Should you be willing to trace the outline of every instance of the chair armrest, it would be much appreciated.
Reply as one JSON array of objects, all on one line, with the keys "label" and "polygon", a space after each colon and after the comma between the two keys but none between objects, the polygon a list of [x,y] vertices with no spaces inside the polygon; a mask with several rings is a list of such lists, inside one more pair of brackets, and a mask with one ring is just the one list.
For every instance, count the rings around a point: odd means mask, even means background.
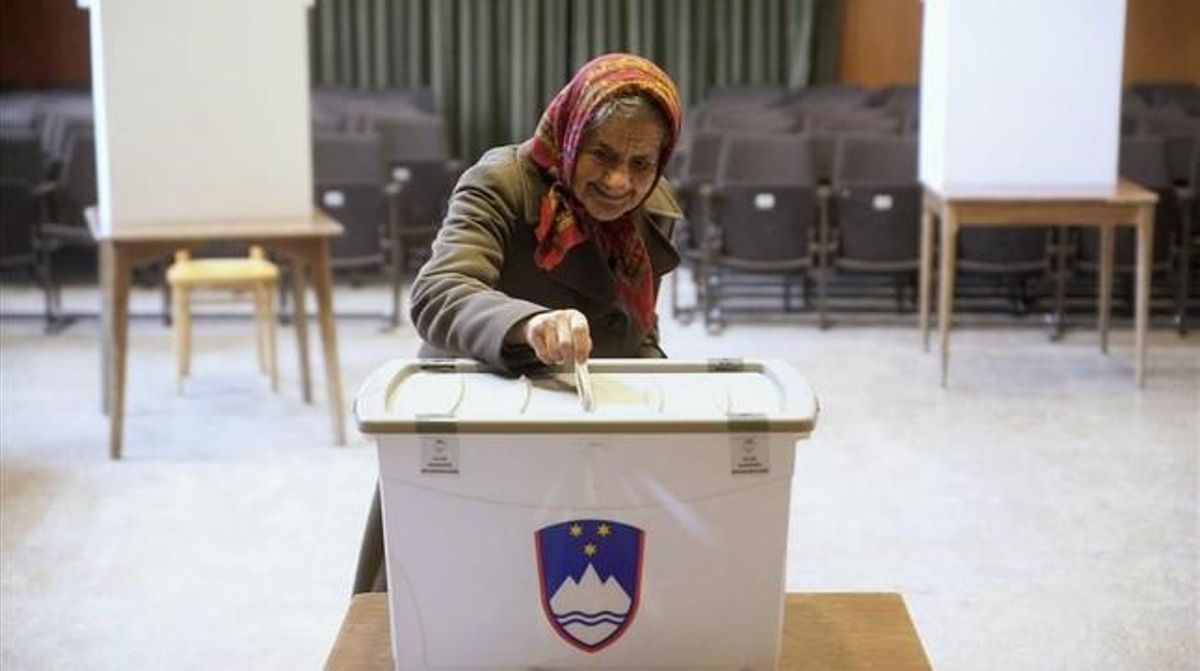
[{"label": "chair armrest", "polygon": [[47,239],[51,239],[61,242],[78,242],[90,244],[94,242],[92,235],[88,230],[78,226],[52,223],[42,223],[38,228],[38,236]]},{"label": "chair armrest", "polygon": [[52,180],[45,180],[33,187],[32,192],[33,195],[38,198],[44,198],[58,191],[60,187],[59,182]]},{"label": "chair armrest", "polygon": [[697,238],[701,250],[706,254],[716,254],[720,252],[722,247],[722,237],[712,217],[713,205],[719,196],[714,186],[707,182],[699,185],[697,191],[701,201],[701,211],[700,234]]}]

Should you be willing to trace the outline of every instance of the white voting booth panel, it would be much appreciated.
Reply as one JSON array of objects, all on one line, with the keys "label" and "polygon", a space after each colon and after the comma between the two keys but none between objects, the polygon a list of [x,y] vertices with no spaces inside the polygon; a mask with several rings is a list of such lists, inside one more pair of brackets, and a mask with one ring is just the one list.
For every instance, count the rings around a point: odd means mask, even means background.
[{"label": "white voting booth panel", "polygon": [[923,0],[919,158],[920,181],[942,193],[1055,194],[1090,196],[1110,193],[1116,185],[1119,136],[1122,62],[1126,1],[1118,0]]},{"label": "white voting booth panel", "polygon": [[584,410],[569,372],[537,378],[505,378],[474,362],[393,361],[373,373],[355,405],[361,429],[378,440],[394,657],[398,669],[636,668],[641,669],[774,669],[780,651],[789,506],[795,444],[812,431],[818,410],[811,389],[793,369],[780,362],[721,361],[601,360],[590,363],[594,407]]}]

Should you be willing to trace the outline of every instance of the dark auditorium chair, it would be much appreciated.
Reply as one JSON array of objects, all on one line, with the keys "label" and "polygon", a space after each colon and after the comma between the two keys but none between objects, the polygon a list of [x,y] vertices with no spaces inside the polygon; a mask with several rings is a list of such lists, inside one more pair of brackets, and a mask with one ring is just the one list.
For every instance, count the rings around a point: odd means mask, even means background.
[{"label": "dark auditorium chair", "polygon": [[[838,144],[832,182],[832,210],[834,217],[831,243],[821,245],[831,253],[831,266],[840,272],[890,275],[894,281],[897,313],[903,310],[903,288],[914,283],[920,260],[919,244],[922,189],[917,176],[917,141],[908,137],[845,137]],[[831,240],[828,234],[822,241]]]},{"label": "dark auditorium chair", "polygon": [[396,184],[395,212],[388,240],[395,278],[393,288],[393,324],[399,319],[399,279],[428,257],[429,247],[439,228],[451,193],[462,171],[462,163],[451,158],[445,123],[440,116],[420,114],[414,115],[377,116],[371,119],[371,128],[379,135],[384,159],[388,167],[390,180]]},{"label": "dark auditorium chair", "polygon": [[21,271],[32,277],[43,292],[46,327],[48,333],[56,330],[61,302],[59,286],[52,275],[48,257],[52,249],[47,247],[38,230],[41,204],[31,184],[22,180],[0,178],[0,271]]},{"label": "dark auditorium chair", "polygon": [[[1183,311],[1184,298],[1181,293],[1183,277],[1174,261],[1180,256],[1181,222],[1179,203],[1168,169],[1166,146],[1161,137],[1123,137],[1120,144],[1119,165],[1120,175],[1156,193],[1159,199],[1156,205],[1151,271],[1152,277],[1167,278],[1174,281],[1173,301],[1177,320]],[[1122,226],[1115,235],[1114,248],[1114,274],[1117,279],[1123,279],[1130,290],[1135,269],[1135,232]],[[1098,231],[1083,231],[1080,236],[1078,268],[1093,276],[1098,272],[1100,261],[1100,236]]]},{"label": "dark auditorium chair", "polygon": [[84,211],[97,203],[97,191],[96,158],[94,137],[90,128],[86,129],[74,129],[65,140],[54,199],[54,210],[56,221],[61,225],[75,227],[87,235],[87,226],[84,216]]},{"label": "dark auditorium chair", "polygon": [[684,215],[674,229],[674,241],[684,264],[689,270],[692,278],[696,300],[691,307],[681,306],[679,298],[679,273],[670,273],[669,286],[672,317],[684,322],[690,321],[695,309],[703,303],[704,277],[703,251],[701,245],[701,235],[707,228],[711,214],[705,207],[709,204],[722,146],[728,134],[703,132],[694,136],[678,174],[673,181]]},{"label": "dark auditorium chair", "polygon": [[810,86],[793,91],[784,104],[791,106],[795,106],[836,109],[861,108],[866,106],[871,98],[872,92],[860,86],[855,85],[826,84]]},{"label": "dark auditorium chair", "polygon": [[919,88],[915,85],[895,85],[883,88],[871,94],[866,102],[866,106],[886,110],[896,110],[905,111],[914,110],[919,107]]},{"label": "dark auditorium chair", "polygon": [[804,117],[804,130],[817,133],[824,132],[843,134],[901,134],[904,130],[904,118],[872,109],[856,110],[812,108],[795,108],[796,112]]},{"label": "dark auditorium chair", "polygon": [[738,106],[750,104],[765,106],[781,103],[789,96],[788,90],[778,86],[768,85],[741,85],[733,85],[717,86],[709,90],[704,103],[720,106],[726,104],[732,104]]},{"label": "dark auditorium chair", "polygon": [[1130,86],[1130,91],[1142,98],[1150,107],[1178,106],[1192,99],[1200,88],[1194,84],[1186,81],[1164,81],[1162,82],[1144,82]]},{"label": "dark auditorium chair", "polygon": [[96,203],[95,143],[90,128],[73,131],[66,142],[57,180],[43,179],[48,171],[41,153],[41,137],[22,134],[15,138],[6,134],[0,152],[5,156],[0,162],[0,181],[4,181],[3,225],[6,250],[3,255],[10,261],[33,263],[35,276],[45,295],[47,332],[55,332],[69,324],[61,311],[61,288],[53,266],[53,255],[65,246],[94,247],[94,241],[83,218],[83,211]]},{"label": "dark auditorium chair", "polygon": [[817,183],[811,160],[810,142],[797,136],[780,135],[729,136],[721,149],[711,206],[712,217],[701,239],[706,275],[703,309],[706,327],[714,333],[725,325],[728,302],[740,297],[726,281],[732,272],[782,280],[784,312],[790,309],[791,280],[798,276],[807,282],[808,274],[813,267],[813,251],[820,213]]},{"label": "dark auditorium chair", "polygon": [[25,180],[33,184],[41,182],[47,175],[38,132],[31,128],[23,128],[5,127],[0,129],[0,178]]},{"label": "dark auditorium chair", "polygon": [[1177,240],[1176,269],[1178,275],[1176,283],[1177,325],[1180,335],[1186,335],[1189,306],[1193,299],[1191,288],[1194,264],[1199,260],[1197,235],[1200,231],[1200,208],[1196,207],[1196,195],[1200,185],[1200,117],[1182,116],[1148,116],[1143,119],[1142,131],[1147,135],[1162,138],[1166,156],[1168,176],[1175,187],[1175,197],[1178,204],[1180,233]]},{"label": "dark auditorium chair", "polygon": [[90,137],[94,135],[94,122],[90,111],[83,111],[70,107],[48,111],[41,128],[41,136],[42,150],[47,159],[48,164],[47,168],[50,175],[56,175],[66,161],[66,154],[70,149],[73,137],[80,132]]},{"label": "dark auditorium chair", "polygon": [[344,234],[332,241],[332,262],[334,270],[348,270],[356,275],[366,269],[381,269],[384,265],[382,240],[388,224],[388,208],[387,179],[378,136],[370,134],[327,133],[314,135],[313,142],[314,195],[316,204],[344,226]]},{"label": "dark auditorium chair", "polygon": [[709,112],[704,119],[704,131],[717,133],[724,132],[746,133],[750,132],[766,134],[774,133],[783,134],[799,132],[803,127],[803,118],[787,111],[776,109],[716,109]]}]

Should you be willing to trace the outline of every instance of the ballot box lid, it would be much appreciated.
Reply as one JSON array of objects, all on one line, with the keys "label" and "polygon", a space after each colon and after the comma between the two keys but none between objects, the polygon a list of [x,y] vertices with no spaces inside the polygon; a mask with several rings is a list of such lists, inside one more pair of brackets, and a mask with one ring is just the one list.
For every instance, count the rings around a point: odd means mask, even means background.
[{"label": "ballot box lid", "polygon": [[[355,411],[360,431],[367,434],[469,433],[680,433],[719,432],[790,433],[802,436],[812,432],[820,407],[808,382],[789,364],[779,360],[719,359],[715,360],[597,359],[590,361],[584,383],[571,367],[551,368],[541,375],[514,377],[471,359],[403,360],[388,361],[369,376],[356,398]],[[586,407],[581,386],[591,388],[591,405]]]}]

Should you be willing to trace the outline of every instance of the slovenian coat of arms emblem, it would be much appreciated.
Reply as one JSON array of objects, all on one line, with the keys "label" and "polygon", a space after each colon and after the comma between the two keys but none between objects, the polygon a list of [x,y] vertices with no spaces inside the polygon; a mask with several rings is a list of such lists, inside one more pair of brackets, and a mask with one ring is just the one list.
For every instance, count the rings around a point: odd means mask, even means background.
[{"label": "slovenian coat of arms emblem", "polygon": [[637,528],[610,520],[573,520],[545,527],[535,532],[541,601],[547,619],[556,632],[570,644],[586,652],[594,653],[612,644],[622,636],[632,622],[638,608],[645,532]]}]

